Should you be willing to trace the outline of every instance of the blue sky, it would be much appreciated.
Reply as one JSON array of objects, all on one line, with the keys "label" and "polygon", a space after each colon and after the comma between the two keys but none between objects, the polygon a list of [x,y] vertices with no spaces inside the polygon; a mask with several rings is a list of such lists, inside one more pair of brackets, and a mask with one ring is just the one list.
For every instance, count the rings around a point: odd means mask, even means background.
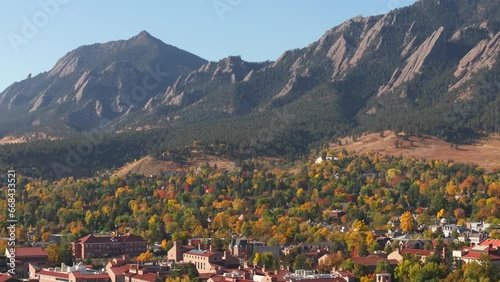
[{"label": "blue sky", "polygon": [[416,0],[365,0],[351,1],[329,0],[155,0],[148,1],[46,0],[29,1],[5,0],[0,2],[0,91],[15,81],[23,80],[30,72],[34,75],[52,68],[58,59],[71,50],[83,45],[121,39],[128,39],[144,29],[166,43],[176,46],[209,60],[217,60],[232,55],[240,55],[247,61],[275,60],[280,54],[289,49],[304,47],[320,38],[325,31],[356,15],[372,15],[385,13],[395,8],[412,4]]}]

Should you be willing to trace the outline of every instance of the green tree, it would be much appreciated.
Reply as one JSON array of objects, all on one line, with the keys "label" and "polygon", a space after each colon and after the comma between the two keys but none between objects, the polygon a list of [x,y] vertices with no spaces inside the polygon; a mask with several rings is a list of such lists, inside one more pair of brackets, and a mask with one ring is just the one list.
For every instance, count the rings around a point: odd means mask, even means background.
[{"label": "green tree", "polygon": [[302,254],[299,254],[295,259],[292,266],[293,268],[293,270],[301,270],[299,269],[310,270],[311,268],[311,266],[307,260],[306,256]]},{"label": "green tree", "polygon": [[380,273],[389,272],[390,270],[390,265],[388,261],[386,260],[381,260],[377,262],[376,269],[376,273]]}]

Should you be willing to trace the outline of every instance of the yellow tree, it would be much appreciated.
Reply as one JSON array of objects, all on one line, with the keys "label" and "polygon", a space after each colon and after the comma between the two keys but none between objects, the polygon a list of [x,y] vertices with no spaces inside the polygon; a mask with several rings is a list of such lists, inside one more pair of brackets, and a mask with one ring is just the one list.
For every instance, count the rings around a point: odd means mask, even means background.
[{"label": "yellow tree", "polygon": [[437,214],[437,218],[443,218],[445,214],[445,210],[443,209],[441,209]]},{"label": "yellow tree", "polygon": [[148,251],[148,252],[141,253],[136,259],[136,261],[150,261],[154,259],[154,257],[152,253]]},{"label": "yellow tree", "polygon": [[253,260],[253,265],[255,266],[259,264],[257,263],[259,263],[261,259],[260,258],[260,253],[258,252],[256,252]]},{"label": "yellow tree", "polygon": [[401,217],[400,222],[400,226],[403,232],[411,232],[415,228],[414,223],[414,219],[410,211],[406,211]]},{"label": "yellow tree", "polygon": [[161,247],[165,249],[167,249],[168,243],[169,242],[165,239],[163,239],[161,243]]},{"label": "yellow tree", "polygon": [[372,246],[372,245],[376,240],[376,239],[373,233],[371,232],[367,232],[367,235],[365,239],[367,247],[368,246]]},{"label": "yellow tree", "polygon": [[60,264],[61,258],[59,249],[58,245],[54,244],[51,244],[45,248],[45,251],[48,255],[49,261],[53,264],[55,265]]}]

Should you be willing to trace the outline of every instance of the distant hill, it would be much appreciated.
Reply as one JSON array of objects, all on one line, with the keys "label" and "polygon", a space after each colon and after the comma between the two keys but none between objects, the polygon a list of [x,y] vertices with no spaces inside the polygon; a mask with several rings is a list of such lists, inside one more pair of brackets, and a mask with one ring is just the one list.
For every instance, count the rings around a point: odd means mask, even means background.
[{"label": "distant hill", "polygon": [[424,136],[420,137],[412,136],[405,138],[397,135],[390,131],[384,131],[383,134],[375,133],[364,135],[354,140],[351,138],[341,138],[342,146],[337,143],[332,143],[329,148],[344,149],[350,152],[365,153],[371,151],[380,153],[386,155],[413,157],[418,159],[439,160],[447,161],[452,160],[456,162],[477,164],[486,169],[491,170],[500,170],[500,161],[499,157],[500,151],[500,135],[491,135],[485,138],[479,140],[473,144],[451,144],[431,136]]},{"label": "distant hill", "polygon": [[123,178],[129,174],[135,174],[149,176],[151,175],[155,176],[159,176],[165,173],[175,173],[190,168],[196,168],[207,164],[213,167],[215,166],[219,169],[231,171],[236,168],[235,162],[219,157],[204,155],[199,155],[194,158],[185,162],[178,162],[162,160],[151,156],[147,156],[138,160],[136,160],[125,165],[114,172],[113,175]]}]

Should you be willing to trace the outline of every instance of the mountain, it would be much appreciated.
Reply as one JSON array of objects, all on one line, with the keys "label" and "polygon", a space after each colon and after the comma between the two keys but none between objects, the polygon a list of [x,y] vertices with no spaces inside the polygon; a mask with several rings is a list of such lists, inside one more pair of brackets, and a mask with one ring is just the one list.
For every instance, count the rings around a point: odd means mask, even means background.
[{"label": "mountain", "polygon": [[95,127],[104,120],[115,120],[121,118],[134,109],[143,107],[150,97],[158,94],[174,82],[178,76],[188,73],[206,63],[204,59],[172,46],[165,44],[144,31],[129,39],[80,47],[68,53],[58,61],[51,70],[13,84],[0,94],[0,105],[3,131],[9,131],[9,124],[16,128],[31,130],[40,127],[44,130],[52,131],[57,130],[54,134],[62,134],[70,128],[87,129]]},{"label": "mountain", "polygon": [[112,124],[117,131],[150,128],[165,128],[162,139],[166,147],[185,144],[195,139],[210,142],[221,141],[245,147],[251,146],[279,153],[305,148],[312,143],[348,134],[352,135],[389,129],[415,134],[428,133],[455,142],[469,138],[476,132],[491,132],[500,130],[498,111],[500,104],[499,85],[500,13],[497,0],[421,0],[408,7],[398,9],[383,15],[352,18],[328,31],[317,41],[304,48],[286,51],[274,62],[247,62],[238,56],[231,56],[216,62],[210,62],[166,44],[144,32],[128,40],[84,46],[70,52],[58,61],[52,70],[13,84],[0,94],[1,123],[2,135],[42,131],[51,135],[63,137],[70,132],[77,132]]}]

